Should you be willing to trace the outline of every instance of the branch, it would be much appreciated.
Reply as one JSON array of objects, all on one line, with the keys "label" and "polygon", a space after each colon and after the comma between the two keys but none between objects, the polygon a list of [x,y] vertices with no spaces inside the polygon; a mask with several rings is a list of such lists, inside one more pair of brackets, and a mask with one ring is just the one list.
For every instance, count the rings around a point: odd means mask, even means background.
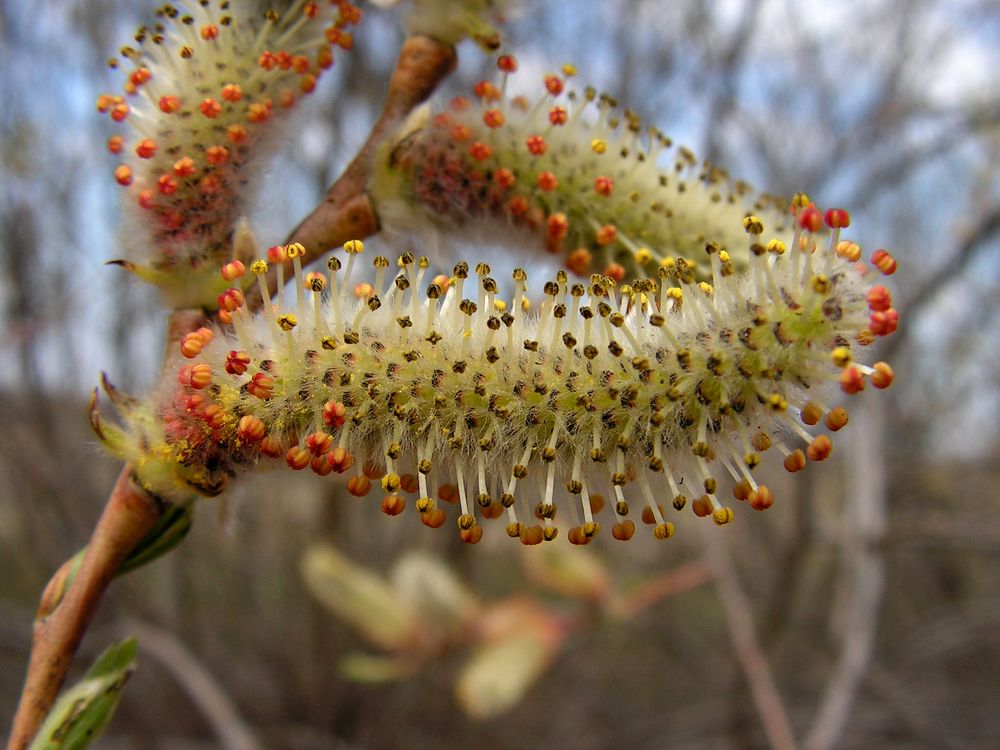
[{"label": "branch", "polygon": [[740,584],[726,545],[723,531],[700,524],[702,531],[704,557],[712,573],[725,614],[736,657],[743,672],[770,747],[774,750],[795,750],[796,743],[789,719],[776,685],[767,660],[758,642],[749,601]]}]

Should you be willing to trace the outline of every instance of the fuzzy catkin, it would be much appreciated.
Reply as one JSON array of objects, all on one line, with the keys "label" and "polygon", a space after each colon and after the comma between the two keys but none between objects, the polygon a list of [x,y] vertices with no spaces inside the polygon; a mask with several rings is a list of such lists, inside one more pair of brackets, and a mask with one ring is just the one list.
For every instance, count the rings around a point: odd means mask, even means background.
[{"label": "fuzzy catkin", "polygon": [[[830,432],[846,425],[847,411],[830,403],[832,382],[848,394],[892,383],[892,370],[882,362],[872,367],[854,361],[865,345],[895,329],[898,320],[887,289],[870,281],[876,269],[891,273],[896,264],[884,250],[874,252],[871,266],[859,263],[860,247],[839,237],[847,212],[827,211],[830,238],[817,237],[821,214],[799,195],[794,245],[764,238],[764,224],[754,215],[741,222],[748,251],[748,270],[733,274],[727,252],[711,244],[704,250],[713,281],[695,283],[678,263],[665,263],[656,277],[620,287],[609,277],[594,275],[587,285],[571,282],[564,273],[545,284],[537,312],[522,312],[527,274],[515,270],[513,299],[504,302],[488,265],[456,265],[451,279],[428,280],[427,261],[406,252],[393,267],[385,257],[374,258],[374,278],[356,286],[361,242],[347,243],[347,267],[331,257],[328,274],[296,274],[296,284],[252,319],[236,286],[218,299],[232,333],[190,333],[154,396],[124,408],[125,429],[99,424],[106,444],[134,465],[141,480],[160,494],[220,493],[232,477],[272,461],[322,474],[348,473],[351,494],[364,495],[380,480],[385,514],[400,514],[412,492],[422,522],[435,528],[446,521],[443,503],[459,502],[459,534],[472,543],[483,535],[480,520],[507,516],[507,533],[530,545],[565,532],[572,542],[587,543],[599,530],[598,512],[609,497],[615,538],[631,538],[638,509],[660,539],[673,535],[672,515],[690,505],[696,514],[727,524],[734,515],[718,496],[722,480],[735,480],[734,496],[762,511],[774,498],[754,474],[764,452],[776,445],[789,472],[829,456],[833,442],[811,430],[823,417]],[[234,282],[244,269],[231,263],[222,273]],[[293,244],[286,249],[299,265],[304,248]],[[258,260],[250,270],[263,275],[267,264]]]},{"label": "fuzzy catkin", "polygon": [[702,249],[709,240],[730,251],[738,268],[746,265],[740,221],[751,212],[766,222],[772,235],[790,241],[793,226],[784,200],[760,193],[715,165],[700,162],[688,148],[676,146],[656,128],[644,128],[635,112],[619,109],[613,97],[590,88],[571,90],[575,70],[570,66],[545,76],[534,98],[507,94],[509,80],[518,68],[512,55],[499,57],[500,81],[479,81],[472,98],[458,97],[442,109],[425,113],[405,126],[377,162],[371,193],[383,225],[390,230],[448,238],[463,235],[471,228],[491,225],[522,230],[523,245],[563,255],[567,268],[581,276],[596,270],[621,280],[625,273],[651,273],[666,257],[693,257],[693,270],[704,280],[711,274]]},{"label": "fuzzy catkin", "polygon": [[272,10],[272,3],[249,0],[238,2],[183,2],[161,6],[155,23],[140,27],[134,36],[138,47],[122,47],[121,57],[128,70],[123,95],[105,94],[98,98],[97,109],[128,129],[109,138],[107,148],[121,159],[114,172],[116,181],[125,188],[124,217],[129,232],[127,259],[119,262],[158,286],[173,306],[195,306],[209,303],[221,289],[217,281],[216,269],[234,255],[234,233],[253,196],[259,165],[278,145],[276,125],[285,120],[284,114],[316,87],[319,77],[334,64],[334,50],[352,48],[350,28],[360,21],[360,11],[345,0],[285,3],[283,11]]}]

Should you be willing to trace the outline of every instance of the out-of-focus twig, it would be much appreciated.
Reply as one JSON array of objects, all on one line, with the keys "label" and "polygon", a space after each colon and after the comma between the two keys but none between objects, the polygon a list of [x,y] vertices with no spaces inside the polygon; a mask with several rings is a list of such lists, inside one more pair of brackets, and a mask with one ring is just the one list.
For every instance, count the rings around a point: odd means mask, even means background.
[{"label": "out-of-focus twig", "polygon": [[704,561],[696,561],[681,565],[647,579],[615,601],[613,607],[614,614],[625,619],[630,619],[660,601],[698,587],[711,580],[711,574]]},{"label": "out-of-focus twig", "polygon": [[250,729],[243,720],[232,701],[217,683],[210,673],[200,664],[183,644],[169,632],[146,623],[130,619],[125,622],[125,631],[139,639],[141,652],[150,654],[171,674],[185,691],[209,723],[218,739],[219,746],[225,750],[257,750],[261,747]]},{"label": "out-of-focus twig", "polygon": [[704,557],[710,569],[722,603],[735,654],[746,680],[761,723],[772,750],[794,750],[796,743],[790,722],[776,685],[769,665],[756,636],[752,612],[748,599],[739,582],[737,573],[730,558],[724,531],[698,524],[702,534]]},{"label": "out-of-focus twig", "polygon": [[887,524],[885,468],[880,448],[883,444],[884,420],[881,403],[878,399],[869,399],[863,408],[854,410],[858,424],[853,440],[847,443],[849,449],[845,540],[842,554],[852,569],[852,588],[848,600],[841,649],[835,669],[826,686],[816,717],[804,743],[805,750],[828,750],[836,745],[846,727],[857,691],[869,667],[876,638],[884,588],[885,568],[881,547]]}]

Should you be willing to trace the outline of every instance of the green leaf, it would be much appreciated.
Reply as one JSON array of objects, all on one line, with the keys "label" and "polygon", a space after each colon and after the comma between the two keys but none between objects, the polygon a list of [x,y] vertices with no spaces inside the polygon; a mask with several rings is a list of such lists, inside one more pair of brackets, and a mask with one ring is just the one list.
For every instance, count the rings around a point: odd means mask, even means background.
[{"label": "green leaf", "polygon": [[193,517],[193,503],[171,506],[132,551],[117,573],[121,575],[144,565],[169,552],[183,540],[191,529]]},{"label": "green leaf", "polygon": [[122,689],[133,671],[136,651],[136,639],[130,638],[111,646],[97,659],[80,682],[64,691],[47,717],[29,750],[82,750],[90,745],[102,732],[109,722],[119,701]]}]

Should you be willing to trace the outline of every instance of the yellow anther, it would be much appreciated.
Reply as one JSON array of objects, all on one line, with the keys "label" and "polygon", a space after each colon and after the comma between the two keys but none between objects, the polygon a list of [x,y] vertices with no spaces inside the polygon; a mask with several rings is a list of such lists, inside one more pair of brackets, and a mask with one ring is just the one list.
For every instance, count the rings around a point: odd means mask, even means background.
[{"label": "yellow anther", "polygon": [[521,304],[521,308],[523,312],[528,312],[531,308],[531,302],[526,296],[522,295]]},{"label": "yellow anther", "polygon": [[808,195],[804,193],[797,193],[793,196],[792,203],[793,207],[798,208],[804,208],[810,205],[810,200]]},{"label": "yellow anther", "polygon": [[285,247],[287,257],[291,259],[298,257],[303,257],[305,254],[305,249],[303,245],[299,243],[293,243]]},{"label": "yellow anther", "polygon": [[507,303],[503,300],[498,299],[494,301],[494,309],[498,312],[503,313],[507,308]]},{"label": "yellow anther", "polygon": [[373,266],[378,269],[383,269],[389,267],[389,261],[387,257],[383,256],[376,256],[373,260]]},{"label": "yellow anther", "polygon": [[651,261],[653,257],[652,252],[648,247],[642,247],[637,250],[634,255],[636,263],[639,265],[645,265]]},{"label": "yellow anther", "polygon": [[843,369],[852,363],[852,355],[850,349],[847,347],[836,347],[831,353],[831,358],[835,365]]},{"label": "yellow anther", "polygon": [[670,538],[674,533],[675,528],[673,524],[668,522],[657,524],[654,528],[653,532],[655,538],[662,540]]},{"label": "yellow anther", "polygon": [[759,235],[764,231],[763,223],[757,216],[751,215],[744,218],[743,223],[743,227],[748,234]]},{"label": "yellow anther", "polygon": [[401,479],[398,474],[388,473],[381,478],[381,485],[383,489],[388,492],[394,492],[400,488],[401,484]]},{"label": "yellow anther", "polygon": [[719,254],[719,258],[720,262],[724,264],[730,262],[731,258],[728,252],[722,249]]},{"label": "yellow anther", "polygon": [[830,280],[827,276],[820,274],[813,276],[811,280],[812,287],[815,292],[819,294],[825,294],[829,293],[831,286]]},{"label": "yellow anther", "polygon": [[772,410],[779,412],[783,412],[787,410],[788,406],[787,400],[779,393],[773,393],[768,399],[768,404]]},{"label": "yellow anther", "polygon": [[364,243],[360,240],[350,240],[344,243],[343,248],[345,252],[352,254],[359,254],[363,252],[364,248]]},{"label": "yellow anther", "polygon": [[723,507],[713,512],[713,520],[715,524],[721,526],[730,523],[734,517],[733,511],[727,507]]},{"label": "yellow anther", "polygon": [[667,269],[671,269],[675,267],[676,263],[676,259],[671,256],[667,256],[662,259],[660,263],[661,267]]},{"label": "yellow anther", "polygon": [[709,284],[706,282],[700,282],[698,285],[699,289],[707,296],[711,296],[714,290],[711,284]]},{"label": "yellow anther", "polygon": [[577,74],[577,68],[573,65],[569,63],[561,65],[561,70],[565,76],[569,77],[573,76]]},{"label": "yellow anther", "polygon": [[250,266],[251,272],[256,275],[262,275],[267,273],[268,269],[268,265],[266,261],[259,259],[252,262]]},{"label": "yellow anther", "polygon": [[607,148],[607,143],[602,139],[597,138],[592,140],[590,145],[593,152],[599,154],[604,154]]},{"label": "yellow anther", "polygon": [[780,240],[774,239],[769,241],[766,247],[767,251],[776,255],[781,255],[785,253],[787,248],[784,242]]},{"label": "yellow anther", "polygon": [[679,303],[683,300],[683,292],[681,288],[677,287],[672,287],[667,290],[667,296]]},{"label": "yellow anther", "polygon": [[277,324],[282,330],[288,332],[295,328],[297,324],[297,317],[293,314],[289,313],[281,315],[277,319]]}]

